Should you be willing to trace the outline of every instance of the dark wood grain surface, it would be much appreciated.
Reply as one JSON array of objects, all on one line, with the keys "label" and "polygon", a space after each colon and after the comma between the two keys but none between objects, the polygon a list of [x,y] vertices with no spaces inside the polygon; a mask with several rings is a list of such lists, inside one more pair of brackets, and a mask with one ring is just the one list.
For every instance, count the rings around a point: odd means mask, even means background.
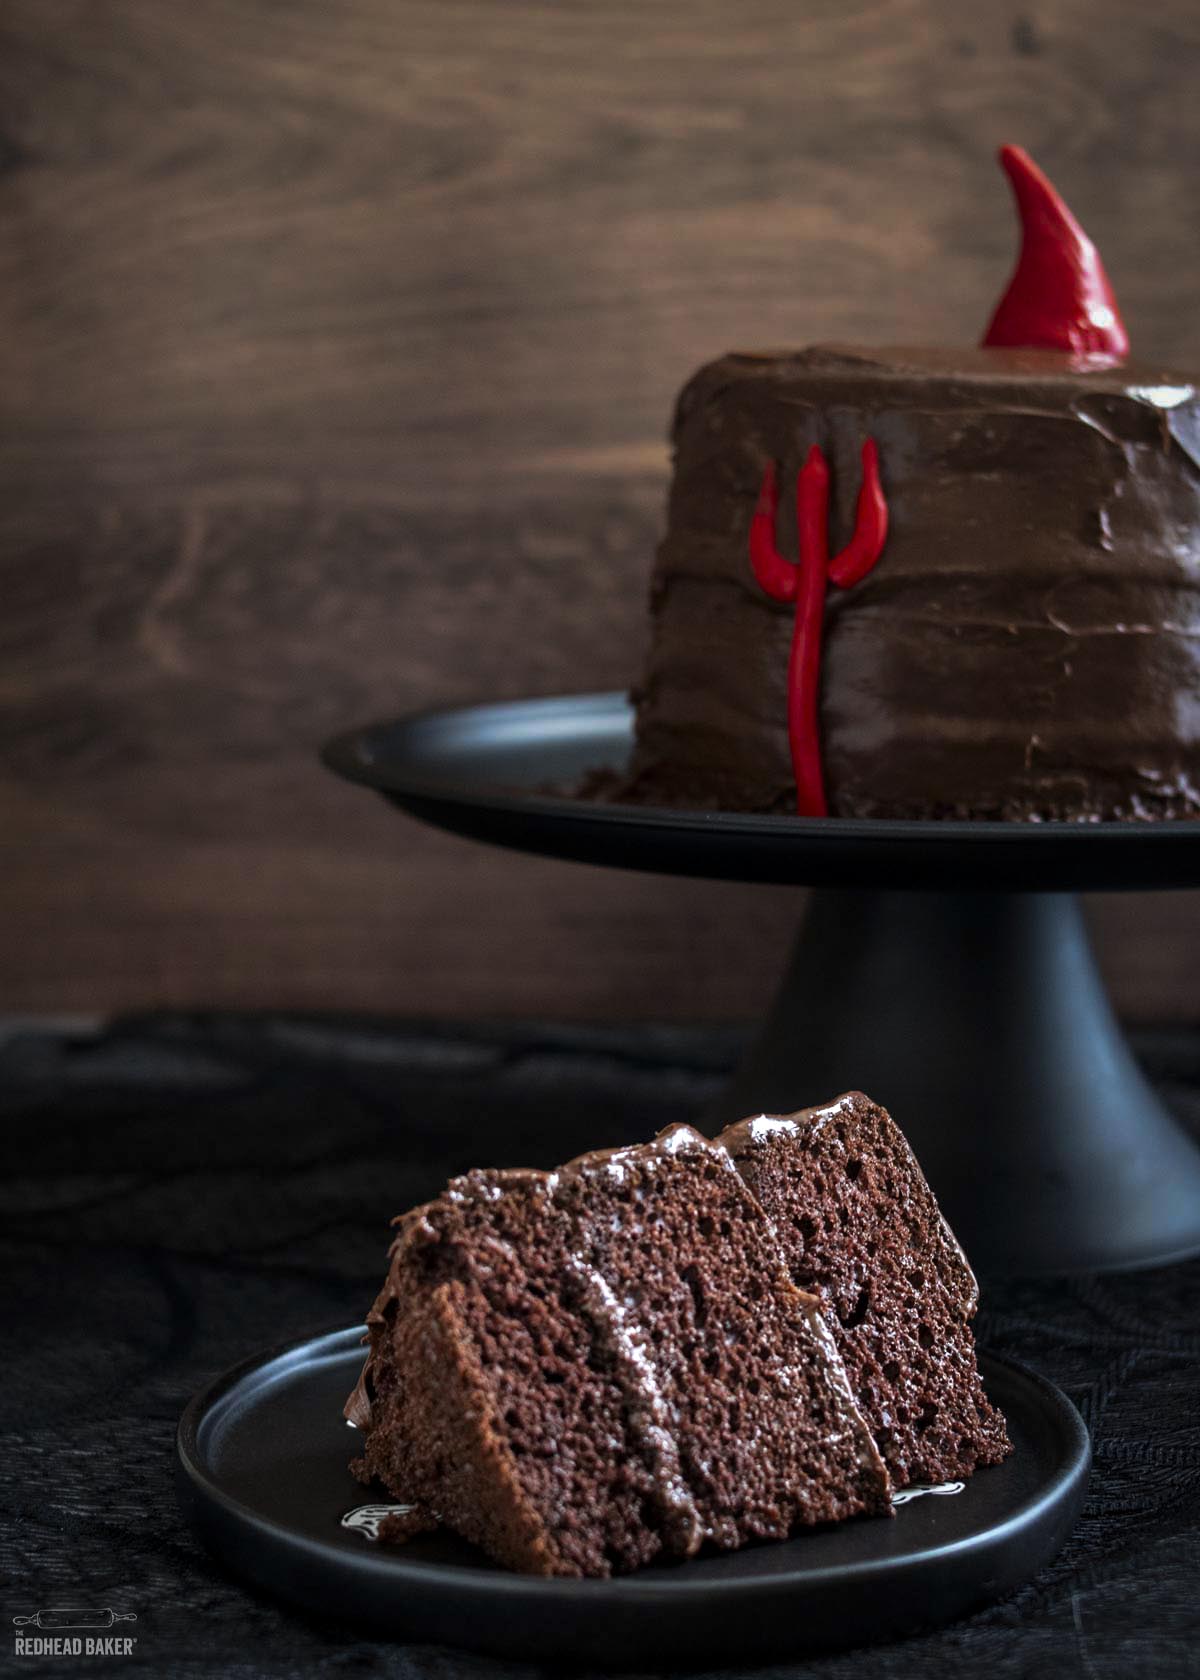
[{"label": "dark wood grain surface", "polygon": [[[1046,165],[1102,247],[1139,354],[1199,367],[1200,14],[1181,0],[1136,9],[1115,0],[967,7],[948,0],[529,3],[504,0],[4,0],[0,39],[0,1008],[92,1010],[166,1003],[614,1016],[740,1014],[761,1004],[780,965],[798,894],[657,880],[494,854],[420,830],[317,768],[321,738],[362,719],[444,701],[622,686],[636,669],[666,473],[665,426],[674,391],[696,364],[724,348],[836,337],[955,343],[977,338],[1011,263],[1014,230],[993,147],[1015,138]],[[1098,931],[1119,1002],[1133,1014],[1194,1014],[1200,992],[1200,905],[1176,895],[1099,904]]]}]

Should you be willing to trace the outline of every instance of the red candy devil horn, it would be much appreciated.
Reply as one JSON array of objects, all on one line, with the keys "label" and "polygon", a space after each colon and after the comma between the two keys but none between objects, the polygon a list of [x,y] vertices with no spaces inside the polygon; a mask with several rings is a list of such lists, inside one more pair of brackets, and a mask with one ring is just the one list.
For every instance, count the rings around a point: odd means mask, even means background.
[{"label": "red candy devil horn", "polygon": [[1111,287],[1096,248],[1043,173],[1020,147],[1004,146],[998,156],[1012,186],[1022,226],[1022,246],[1017,266],[982,341],[984,346],[1047,348],[1120,361],[1128,354],[1129,342]]}]

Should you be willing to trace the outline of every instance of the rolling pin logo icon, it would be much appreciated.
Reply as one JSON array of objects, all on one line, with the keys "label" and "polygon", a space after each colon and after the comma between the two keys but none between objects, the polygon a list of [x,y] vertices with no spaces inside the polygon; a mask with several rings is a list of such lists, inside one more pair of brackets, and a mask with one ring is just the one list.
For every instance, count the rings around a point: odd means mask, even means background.
[{"label": "rolling pin logo icon", "polygon": [[41,1631],[98,1631],[111,1629],[115,1624],[137,1621],[136,1613],[115,1611],[109,1608],[92,1610],[72,1607],[41,1610],[31,1615],[18,1615],[11,1618],[17,1627],[35,1627]]}]

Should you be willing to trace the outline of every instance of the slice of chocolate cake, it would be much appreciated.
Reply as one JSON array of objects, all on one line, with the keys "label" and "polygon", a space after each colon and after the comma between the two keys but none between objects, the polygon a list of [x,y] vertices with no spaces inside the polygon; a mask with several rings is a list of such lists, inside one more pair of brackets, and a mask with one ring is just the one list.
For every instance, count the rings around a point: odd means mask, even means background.
[{"label": "slice of chocolate cake", "polygon": [[555,1173],[472,1173],[452,1183],[442,1198],[402,1220],[384,1288],[369,1317],[370,1353],[346,1415],[365,1432],[361,1479],[377,1476],[398,1497],[416,1506],[412,1526],[443,1522],[510,1567],[541,1574],[598,1576],[629,1570],[657,1556],[690,1557],[706,1541],[725,1548],[862,1512],[890,1511],[888,1478],[818,1305],[789,1281],[772,1234],[727,1154],[687,1127],[673,1127],[650,1145],[584,1156]]},{"label": "slice of chocolate cake", "polygon": [[978,1300],[977,1283],[902,1133],[886,1111],[861,1094],[851,1093],[828,1105],[784,1117],[759,1116],[727,1128],[720,1138],[770,1219],[795,1283],[821,1298],[857,1398],[897,1487],[916,1482],[939,1483],[969,1476],[978,1466],[999,1463],[1011,1450],[1002,1417],[988,1401],[979,1378],[970,1323]]}]

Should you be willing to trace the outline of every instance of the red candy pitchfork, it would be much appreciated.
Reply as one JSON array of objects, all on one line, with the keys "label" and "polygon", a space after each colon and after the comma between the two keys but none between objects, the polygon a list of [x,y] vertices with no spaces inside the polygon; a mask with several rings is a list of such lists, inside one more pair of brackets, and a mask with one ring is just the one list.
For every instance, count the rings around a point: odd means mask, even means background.
[{"label": "red candy pitchfork", "polygon": [[818,709],[821,642],[826,580],[843,589],[862,581],[878,561],[887,536],[888,512],[879,477],[877,446],[868,438],[862,448],[862,476],[853,535],[847,545],[831,559],[828,552],[829,469],[820,447],[813,446],[797,479],[798,560],[794,564],[779,553],[775,538],[779,486],[774,462],[767,467],[751,524],[750,557],[757,582],[773,600],[797,603],[789,666],[789,734],[797,794],[797,811],[802,817],[827,815],[818,728]]}]

